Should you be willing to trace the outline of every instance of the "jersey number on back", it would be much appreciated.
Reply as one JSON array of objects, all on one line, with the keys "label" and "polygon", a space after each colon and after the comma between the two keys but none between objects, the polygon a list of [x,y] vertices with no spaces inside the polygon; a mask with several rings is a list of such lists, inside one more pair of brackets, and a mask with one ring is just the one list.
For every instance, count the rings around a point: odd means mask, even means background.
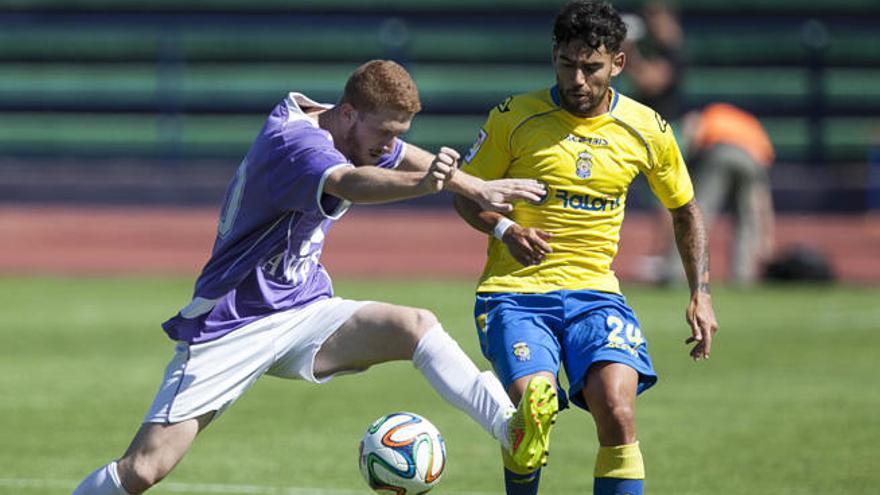
[{"label": "jersey number on back", "polygon": [[236,172],[219,219],[218,230],[218,237],[223,238],[231,231],[240,208],[246,181],[246,174],[248,163],[247,157],[245,157]]}]

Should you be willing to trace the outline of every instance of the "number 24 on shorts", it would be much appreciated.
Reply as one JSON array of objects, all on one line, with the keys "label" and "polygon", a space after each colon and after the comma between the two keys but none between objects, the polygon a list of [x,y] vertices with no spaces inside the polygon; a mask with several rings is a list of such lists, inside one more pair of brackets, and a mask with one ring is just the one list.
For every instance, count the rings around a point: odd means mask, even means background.
[{"label": "number 24 on shorts", "polygon": [[638,347],[645,341],[639,328],[631,323],[625,323],[621,318],[612,315],[607,317],[606,324],[609,330],[606,347],[625,350],[636,357]]}]

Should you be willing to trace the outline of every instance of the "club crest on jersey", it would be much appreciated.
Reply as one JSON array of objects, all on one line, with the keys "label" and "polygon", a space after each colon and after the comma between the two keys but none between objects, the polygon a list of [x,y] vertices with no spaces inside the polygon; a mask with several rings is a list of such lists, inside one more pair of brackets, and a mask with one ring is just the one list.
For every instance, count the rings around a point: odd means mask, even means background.
[{"label": "club crest on jersey", "polygon": [[475,141],[464,158],[465,162],[469,163],[475,156],[479,151],[488,136],[484,129],[480,129],[479,133]]},{"label": "club crest on jersey", "polygon": [[530,350],[526,342],[518,342],[513,345],[513,354],[518,361],[522,362],[529,361],[531,357]]},{"label": "club crest on jersey", "polygon": [[592,163],[593,155],[586,151],[585,151],[578,154],[575,166],[576,170],[575,170],[577,177],[583,179],[587,179],[591,177],[592,169]]}]

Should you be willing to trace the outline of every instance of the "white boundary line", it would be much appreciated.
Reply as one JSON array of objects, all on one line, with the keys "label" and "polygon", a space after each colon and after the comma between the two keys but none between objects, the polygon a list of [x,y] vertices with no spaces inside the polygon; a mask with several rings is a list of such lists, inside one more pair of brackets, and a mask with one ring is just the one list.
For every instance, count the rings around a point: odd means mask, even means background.
[{"label": "white boundary line", "polygon": [[[297,487],[281,487],[250,485],[226,484],[203,484],[172,482],[166,482],[156,486],[150,493],[187,493],[210,494],[245,495],[364,495],[362,491],[343,490]],[[46,479],[30,479],[0,478],[0,487],[37,490],[46,489],[67,489],[71,491],[76,487],[77,481],[73,481]]]},{"label": "white boundary line", "polygon": [[[369,493],[369,489],[359,490],[333,489],[301,487],[283,487],[259,485],[225,484],[206,484],[171,482],[158,484],[150,493],[184,493],[207,494],[246,495],[363,495]],[[0,478],[0,488],[12,488],[26,490],[73,490],[78,482],[69,480],[47,479]],[[494,495],[489,492],[457,492],[457,495]]]}]

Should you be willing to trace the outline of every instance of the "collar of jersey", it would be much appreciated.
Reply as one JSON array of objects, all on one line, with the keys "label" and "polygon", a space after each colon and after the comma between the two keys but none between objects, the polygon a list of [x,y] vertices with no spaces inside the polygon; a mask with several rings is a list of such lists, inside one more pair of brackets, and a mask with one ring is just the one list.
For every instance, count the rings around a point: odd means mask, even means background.
[{"label": "collar of jersey", "polygon": [[[611,102],[609,108],[608,115],[611,115],[615,109],[619,99],[619,92],[615,89],[613,87],[609,87],[613,94]],[[561,104],[558,89],[558,85],[555,85],[550,88],[550,95],[553,102],[559,108]]]}]

